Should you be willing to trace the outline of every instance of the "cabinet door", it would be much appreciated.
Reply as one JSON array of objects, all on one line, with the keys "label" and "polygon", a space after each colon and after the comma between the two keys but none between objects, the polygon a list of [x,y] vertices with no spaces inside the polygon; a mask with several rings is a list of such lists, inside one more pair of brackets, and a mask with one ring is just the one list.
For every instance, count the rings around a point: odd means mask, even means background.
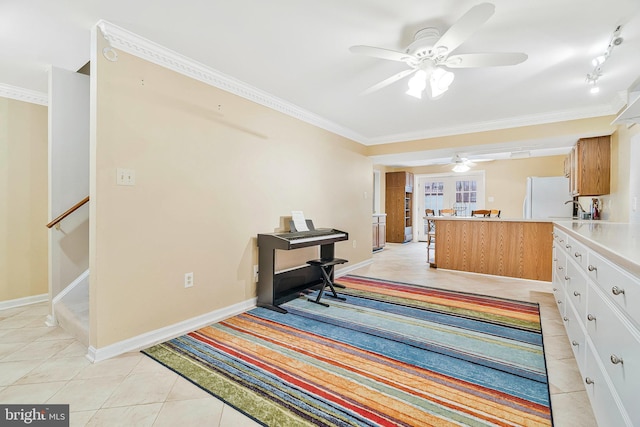
[{"label": "cabinet door", "polygon": [[580,316],[576,312],[571,304],[568,304],[567,309],[564,315],[563,319],[565,323],[566,330],[569,341],[577,363],[580,370],[584,372],[585,366],[585,355],[587,347],[586,335],[582,325]]},{"label": "cabinet door", "polygon": [[587,296],[588,280],[585,271],[581,269],[574,260],[568,259],[566,268],[565,285],[566,299],[568,303],[575,307],[580,319],[586,319],[587,301]]},{"label": "cabinet door", "polygon": [[592,347],[588,345],[585,356],[585,367],[583,377],[587,393],[591,402],[592,407],[599,426],[623,427],[624,426],[631,427],[632,425],[622,408],[618,404],[614,395],[610,388],[605,375],[596,359]]},{"label": "cabinet door", "polygon": [[610,194],[610,136],[588,138],[579,140],[576,146],[577,164],[577,194],[583,196]]},{"label": "cabinet door", "polygon": [[578,190],[577,169],[578,171],[577,162],[577,158],[576,147],[574,146],[570,152],[569,156],[570,158],[570,188],[571,194],[575,195],[578,194]]},{"label": "cabinet door", "polygon": [[628,316],[638,329],[640,329],[640,295],[640,280],[608,261],[600,255],[590,252],[588,256],[588,265],[586,268],[590,277],[593,281],[609,298],[616,306]]},{"label": "cabinet door", "polygon": [[593,320],[587,320],[587,329],[593,343],[597,355],[621,401],[633,416],[634,425],[640,425],[640,411],[636,410],[638,397],[637,393],[640,382],[640,342],[634,329],[628,327],[628,323],[621,319],[620,313],[613,309],[607,299],[596,287],[592,285],[589,295],[588,310]]},{"label": "cabinet door", "polygon": [[373,218],[372,231],[372,245],[374,250],[378,248],[379,248],[379,226],[377,222],[377,218],[375,217]]}]

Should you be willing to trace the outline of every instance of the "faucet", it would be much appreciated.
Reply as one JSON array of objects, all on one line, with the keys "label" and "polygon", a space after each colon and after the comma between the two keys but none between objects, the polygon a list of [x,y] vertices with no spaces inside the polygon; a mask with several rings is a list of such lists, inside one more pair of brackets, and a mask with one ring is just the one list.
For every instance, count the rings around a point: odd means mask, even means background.
[{"label": "faucet", "polygon": [[582,214],[586,212],[578,201],[573,200],[569,200],[564,203],[565,204],[572,203],[578,206],[578,219],[583,219],[583,215]]}]

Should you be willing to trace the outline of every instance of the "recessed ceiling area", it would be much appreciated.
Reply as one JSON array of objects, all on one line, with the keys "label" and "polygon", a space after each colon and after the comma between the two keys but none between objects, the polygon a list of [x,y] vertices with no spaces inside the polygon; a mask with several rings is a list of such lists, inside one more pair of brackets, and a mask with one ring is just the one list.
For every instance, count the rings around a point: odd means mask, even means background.
[{"label": "recessed ceiling area", "polygon": [[551,138],[541,138],[500,143],[433,149],[429,150],[405,152],[393,154],[374,155],[370,156],[374,164],[384,165],[391,167],[414,167],[436,165],[447,165],[452,163],[452,157],[457,156],[472,161],[485,161],[518,159],[549,156],[566,155],[580,138],[597,136],[610,134],[608,129],[602,129],[602,132],[577,134]]}]

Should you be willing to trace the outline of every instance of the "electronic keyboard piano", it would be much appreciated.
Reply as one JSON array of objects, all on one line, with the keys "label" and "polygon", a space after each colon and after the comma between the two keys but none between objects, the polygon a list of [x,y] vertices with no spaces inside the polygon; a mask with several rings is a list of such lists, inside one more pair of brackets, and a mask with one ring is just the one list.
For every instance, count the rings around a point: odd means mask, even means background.
[{"label": "electronic keyboard piano", "polygon": [[292,250],[312,246],[320,246],[320,258],[334,258],[334,243],[348,240],[348,233],[340,230],[329,228],[323,228],[315,229],[311,221],[307,220],[309,231],[296,231],[291,225],[293,232],[258,234],[257,242],[259,255],[258,292],[258,306],[268,308],[283,313],[287,312],[278,305],[297,297],[302,292],[322,283],[322,275],[319,269],[308,265],[280,272],[275,272],[275,250]]}]

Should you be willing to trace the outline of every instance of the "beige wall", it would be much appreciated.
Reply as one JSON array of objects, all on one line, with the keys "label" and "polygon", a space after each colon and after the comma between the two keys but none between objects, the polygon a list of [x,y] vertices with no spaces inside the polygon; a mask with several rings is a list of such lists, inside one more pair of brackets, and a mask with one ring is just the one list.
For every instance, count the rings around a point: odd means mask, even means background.
[{"label": "beige wall", "polygon": [[[252,102],[124,53],[119,53],[118,62],[108,62],[100,55],[92,77],[95,88],[95,134],[92,138],[91,239],[90,263],[91,277],[91,345],[98,348],[256,297],[252,270],[257,261],[256,234],[278,230],[292,210],[301,210],[320,227],[333,227],[348,231],[350,240],[336,244],[336,255],[348,259],[352,265],[371,258],[371,210],[372,166],[361,145]],[[136,170],[136,186],[115,186],[116,170],[120,167]],[[184,289],[184,275],[193,271],[195,286]]]},{"label": "beige wall", "polygon": [[[630,210],[630,187],[631,167],[636,165],[632,165],[632,160],[630,150],[631,139],[635,136],[640,135],[640,125],[635,125],[628,129],[626,125],[621,125],[616,132],[612,135],[611,146],[611,194],[602,197],[602,215],[603,219],[617,222],[628,222]],[[589,197],[582,201],[584,207],[588,207]]]},{"label": "beige wall", "polygon": [[0,97],[0,301],[8,301],[47,293],[48,287],[47,262],[47,206],[48,202],[47,189],[47,107]]}]

